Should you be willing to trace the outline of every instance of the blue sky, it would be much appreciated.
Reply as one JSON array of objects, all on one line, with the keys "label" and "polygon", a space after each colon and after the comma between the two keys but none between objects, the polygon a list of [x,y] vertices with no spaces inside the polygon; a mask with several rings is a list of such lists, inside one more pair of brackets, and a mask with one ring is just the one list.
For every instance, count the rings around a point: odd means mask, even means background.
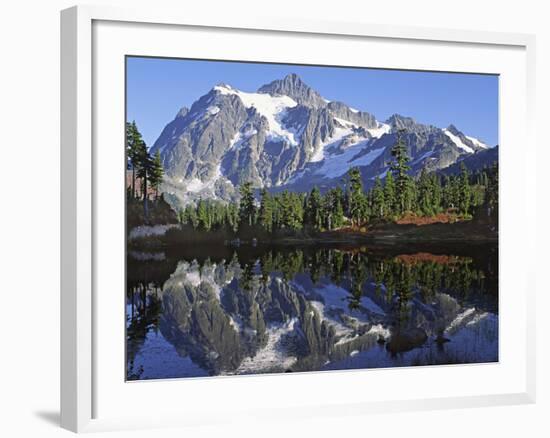
[{"label": "blue sky", "polygon": [[184,106],[190,107],[193,102],[206,93],[215,85],[222,82],[244,91],[255,91],[262,85],[283,77],[290,73],[297,73],[304,82],[316,90],[326,99],[341,101],[354,108],[371,113],[382,122],[395,113],[412,117],[420,123],[431,124],[443,128],[452,123],[467,135],[477,137],[492,146],[498,143],[498,76],[488,75],[389,70],[358,68],[306,66],[174,59],[128,57],[127,62],[127,117],[129,121],[135,120],[148,146],[152,146],[166,124],[174,118],[178,110]]}]

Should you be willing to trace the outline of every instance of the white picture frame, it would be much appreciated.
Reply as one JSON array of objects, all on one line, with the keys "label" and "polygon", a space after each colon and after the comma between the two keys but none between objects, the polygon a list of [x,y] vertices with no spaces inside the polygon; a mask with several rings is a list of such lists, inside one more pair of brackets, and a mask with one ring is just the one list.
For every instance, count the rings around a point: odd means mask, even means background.
[{"label": "white picture frame", "polygon": [[[183,415],[183,409],[146,416],[108,409],[106,396],[116,405],[122,392],[105,392],[106,382],[117,378],[118,374],[106,377],[105,358],[118,366],[121,359],[98,353],[105,343],[104,329],[98,327],[98,311],[109,320],[117,313],[102,312],[106,302],[97,296],[104,271],[101,238],[116,242],[121,236],[107,235],[101,225],[101,203],[121,202],[123,198],[108,199],[101,182],[117,181],[119,175],[111,174],[97,148],[97,139],[121,139],[102,130],[101,93],[97,93],[103,69],[94,63],[106,52],[101,33],[95,26],[102,23],[114,26],[147,27],[152,34],[176,31],[180,28],[200,32],[202,36],[232,31],[242,36],[253,35],[259,38],[266,32],[273,38],[324,38],[350,42],[381,41],[389,45],[406,43],[412,47],[453,45],[467,50],[479,48],[502,53],[502,65],[506,65],[506,53],[513,53],[515,69],[510,78],[524,78],[516,83],[505,81],[501,88],[504,98],[518,104],[520,120],[517,127],[505,123],[502,139],[523,138],[522,151],[535,156],[534,125],[534,68],[535,38],[531,35],[392,26],[357,23],[322,22],[284,18],[243,18],[236,22],[227,23],[220,15],[191,15],[184,10],[168,11],[155,8],[139,10],[92,6],[77,6],[61,12],[61,377],[61,426],[76,432],[202,424],[215,413],[216,421],[253,416],[260,418],[283,414],[293,418],[333,415],[360,415],[367,412],[394,412],[417,409],[433,409],[531,403],[535,401],[535,342],[534,275],[527,255],[517,270],[516,278],[527,278],[520,284],[518,337],[517,364],[501,375],[503,390],[491,389],[481,393],[456,390],[452,393],[434,389],[433,396],[418,396],[413,388],[405,394],[368,398],[357,397],[347,402],[326,400],[337,385],[352,385],[355,372],[335,372],[326,384],[326,395],[300,399],[296,405],[273,404],[279,408],[254,406],[250,403],[230,412],[224,412],[218,407],[197,399],[194,414]],[[187,384],[187,394],[235,391],[250,391],[250,378],[258,388],[285,387],[285,382],[292,378],[291,386],[316,387],[323,376],[311,375],[277,376],[260,376],[248,378],[190,379]],[[502,253],[513,262],[514,253],[533,254],[536,236],[535,219],[520,208],[503,209],[501,235],[508,239]],[[517,197],[535,206],[535,175],[520,166],[519,187],[507,183],[504,171],[501,193],[502,199]],[[132,389],[128,397],[135,397],[138,390],[169,394],[176,381],[125,384]],[[413,370],[419,376],[431,375],[443,379],[461,366],[450,368]],[[116,45],[116,33],[107,33],[112,43],[114,57],[125,52],[124,45]],[[427,69],[443,69],[444,60],[424,60]],[[124,78],[117,77],[110,86],[118,97]],[[524,221],[523,236],[514,235],[514,223],[520,219]],[[501,163],[512,159],[503,142]],[[502,74],[498,68],[488,71],[486,59],[479,71]],[[469,367],[470,375],[484,372],[482,367]],[[453,72],[461,67],[458,59],[456,64],[444,64]],[[411,370],[392,370],[395,379]],[[509,121],[512,115],[505,112],[501,115],[501,123]],[[155,50],[155,38],[151,38],[148,50]],[[502,299],[501,306],[512,305],[508,299]],[[506,360],[495,365],[506,368]],[[516,94],[505,97],[513,87]],[[122,163],[115,157],[114,167]]]}]

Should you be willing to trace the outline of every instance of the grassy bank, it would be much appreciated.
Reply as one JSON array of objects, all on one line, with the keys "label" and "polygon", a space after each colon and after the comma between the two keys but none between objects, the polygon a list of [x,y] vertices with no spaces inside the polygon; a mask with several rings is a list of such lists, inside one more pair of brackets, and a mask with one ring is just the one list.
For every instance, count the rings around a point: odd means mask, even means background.
[{"label": "grassy bank", "polygon": [[423,225],[418,225],[407,223],[381,223],[373,225],[362,230],[350,229],[345,229],[334,232],[323,233],[324,238],[333,239],[372,240],[385,240],[390,241],[394,240],[405,241],[498,241],[498,232],[495,226],[488,223],[479,222],[471,220],[451,223],[434,223]]},{"label": "grassy bank", "polygon": [[310,231],[265,233],[250,229],[239,233],[231,230],[221,229],[206,231],[200,231],[184,225],[169,230],[163,235],[146,237],[142,239],[133,240],[129,246],[136,248],[154,248],[178,246],[213,245],[235,246],[264,244],[289,246],[294,245],[345,244],[377,243],[387,245],[408,242],[498,242],[498,232],[494,224],[472,220],[463,221],[417,225],[409,223],[381,222],[361,227],[347,227],[332,231],[318,232]]}]

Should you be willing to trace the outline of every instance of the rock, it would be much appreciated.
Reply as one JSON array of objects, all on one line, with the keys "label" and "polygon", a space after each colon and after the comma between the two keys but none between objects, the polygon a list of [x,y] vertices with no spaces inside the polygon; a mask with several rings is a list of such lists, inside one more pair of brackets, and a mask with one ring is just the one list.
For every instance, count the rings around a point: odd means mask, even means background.
[{"label": "rock", "polygon": [[406,352],[423,345],[428,338],[426,332],[420,328],[414,328],[406,330],[400,330],[392,334],[390,341],[386,345],[387,350],[393,354]]},{"label": "rock", "polygon": [[303,105],[316,108],[323,107],[327,104],[321,95],[304,83],[297,74],[291,73],[281,80],[276,80],[261,87],[257,92],[273,95],[285,95],[290,97],[300,104]]}]

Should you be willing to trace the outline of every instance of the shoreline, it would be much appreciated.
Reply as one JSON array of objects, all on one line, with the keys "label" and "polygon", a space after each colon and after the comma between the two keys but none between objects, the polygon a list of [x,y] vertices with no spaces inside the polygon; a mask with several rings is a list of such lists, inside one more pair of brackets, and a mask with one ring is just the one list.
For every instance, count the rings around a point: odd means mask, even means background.
[{"label": "shoreline", "polygon": [[498,243],[499,238],[498,231],[492,230],[487,224],[465,221],[451,224],[438,223],[426,225],[378,224],[364,231],[347,229],[300,235],[275,236],[255,235],[241,236],[216,232],[196,232],[180,229],[175,224],[165,229],[171,232],[140,237],[127,239],[130,248],[166,248],[189,245],[237,247],[244,246],[310,246],[341,245],[352,244],[356,245],[367,244],[385,246],[398,246],[404,244],[460,244],[466,242],[484,244]]}]

